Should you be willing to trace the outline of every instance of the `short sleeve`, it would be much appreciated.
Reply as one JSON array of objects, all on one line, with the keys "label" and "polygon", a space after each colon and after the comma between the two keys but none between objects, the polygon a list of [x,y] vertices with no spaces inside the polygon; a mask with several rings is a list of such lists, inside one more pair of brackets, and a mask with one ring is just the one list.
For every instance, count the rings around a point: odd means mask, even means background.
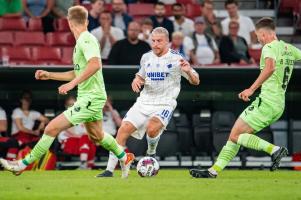
[{"label": "short sleeve", "polygon": [[263,47],[262,52],[262,56],[265,60],[267,58],[271,58],[275,60],[276,60],[276,54],[273,49],[273,48],[270,44],[267,44]]},{"label": "short sleeve", "polygon": [[191,38],[186,36],[185,38],[184,36],[184,40],[183,43],[187,50],[190,51],[194,49],[195,49],[193,42]]},{"label": "short sleeve", "polygon": [[4,110],[0,108],[0,120],[7,120],[6,114]]},{"label": "short sleeve", "polygon": [[98,43],[95,37],[95,40],[92,38],[94,36],[90,37],[87,37],[83,38],[80,42],[80,46],[82,50],[84,56],[87,61],[94,57],[100,58],[100,51]]},{"label": "short sleeve", "polygon": [[140,62],[140,67],[138,73],[137,71],[137,75],[142,76],[140,77],[145,78],[145,69],[144,65],[145,67],[146,57],[147,56],[143,55]]},{"label": "short sleeve", "polygon": [[301,50],[292,45],[291,44],[293,54],[295,58],[296,62],[297,61],[301,60]]},{"label": "short sleeve", "polygon": [[31,113],[31,118],[34,120],[36,120],[40,118],[41,117],[41,113],[37,111],[31,111],[30,115]]},{"label": "short sleeve", "polygon": [[248,17],[246,18],[248,21],[249,32],[251,32],[255,31],[255,26],[251,18]]},{"label": "short sleeve", "polygon": [[12,119],[15,119],[22,118],[22,112],[20,108],[16,108],[16,110],[15,108],[12,114]]},{"label": "short sleeve", "polygon": [[115,36],[114,34],[114,36],[117,41],[125,38],[124,33],[121,29],[117,29],[116,34]]}]

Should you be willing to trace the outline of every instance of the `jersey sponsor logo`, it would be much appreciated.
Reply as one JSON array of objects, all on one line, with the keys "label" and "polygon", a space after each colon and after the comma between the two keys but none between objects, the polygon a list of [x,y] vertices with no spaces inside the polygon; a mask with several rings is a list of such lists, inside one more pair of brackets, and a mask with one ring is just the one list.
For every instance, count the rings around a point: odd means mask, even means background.
[{"label": "jersey sponsor logo", "polygon": [[148,76],[151,80],[156,81],[166,80],[164,79],[169,76],[169,73],[167,72],[148,72],[147,74],[147,78]]},{"label": "jersey sponsor logo", "polygon": [[81,108],[79,107],[75,107],[74,110],[75,112],[79,112]]}]

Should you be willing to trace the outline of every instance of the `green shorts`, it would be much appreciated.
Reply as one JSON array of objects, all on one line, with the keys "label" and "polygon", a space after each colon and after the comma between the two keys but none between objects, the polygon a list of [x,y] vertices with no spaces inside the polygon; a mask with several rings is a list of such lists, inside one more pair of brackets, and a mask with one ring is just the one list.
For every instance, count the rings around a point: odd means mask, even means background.
[{"label": "green shorts", "polygon": [[64,113],[65,116],[71,124],[76,125],[82,123],[100,120],[102,120],[103,116],[103,108],[105,104],[106,100],[97,98],[87,97],[79,97],[73,106],[67,109]]},{"label": "green shorts", "polygon": [[274,122],[278,120],[281,116],[284,110],[281,106],[274,105],[270,103],[266,102],[266,101],[259,97],[258,97],[241,113],[240,118],[253,128],[255,132],[257,132],[266,127],[270,125]]}]

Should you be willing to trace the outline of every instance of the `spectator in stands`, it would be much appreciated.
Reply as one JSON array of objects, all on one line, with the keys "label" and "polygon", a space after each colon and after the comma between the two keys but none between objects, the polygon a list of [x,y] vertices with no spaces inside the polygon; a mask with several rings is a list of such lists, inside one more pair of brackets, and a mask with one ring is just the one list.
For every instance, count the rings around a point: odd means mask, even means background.
[{"label": "spectator in stands", "polygon": [[194,22],[190,19],[186,17],[185,16],[185,8],[182,4],[178,3],[176,3],[172,5],[172,12],[173,16],[169,18],[172,22],[173,20],[174,31],[178,31],[182,32],[185,36],[191,37],[195,29],[194,28]]},{"label": "spectator in stands", "polygon": [[120,28],[112,26],[112,17],[110,12],[106,11],[105,11],[100,14],[100,16],[99,21],[101,26],[97,28],[92,30],[91,32],[100,42],[101,53],[102,59],[105,63],[106,62],[110,53],[112,47],[117,41],[122,39],[125,37],[123,32]]},{"label": "spectator in stands", "polygon": [[6,113],[0,106],[0,157],[5,157],[9,160],[11,160],[16,159],[18,151],[18,145],[19,147],[17,140],[13,139],[15,138],[4,137],[7,135],[5,135],[7,131],[7,122]]},{"label": "spectator in stands", "polygon": [[89,12],[88,19],[89,23],[88,26],[88,30],[90,31],[100,26],[99,21],[99,19],[100,13],[104,11],[104,0],[91,0],[91,10]]},{"label": "spectator in stands", "polygon": [[39,136],[42,130],[44,129],[45,125],[48,121],[49,120],[45,117],[39,112],[30,109],[31,104],[32,100],[32,96],[30,91],[24,91],[20,99],[20,107],[17,108],[13,110],[12,117],[12,130],[11,132],[13,137],[17,140],[18,140],[19,145],[23,145],[30,144],[39,140]]},{"label": "spectator in stands", "polygon": [[195,31],[192,36],[193,43],[195,48],[196,63],[194,64],[199,64],[203,65],[208,64],[216,64],[220,63],[218,48],[214,39],[209,35],[205,33],[204,32],[206,28],[206,26],[205,21],[203,17],[199,17],[195,18]]},{"label": "spectator in stands", "polygon": [[141,33],[139,33],[138,38],[138,39],[146,42],[147,42],[150,46],[151,42],[150,34],[153,29],[153,25],[152,21],[148,18],[146,18],[142,21],[141,28]]},{"label": "spectator in stands", "polygon": [[159,2],[155,4],[154,5],[154,11],[155,15],[150,17],[153,23],[153,28],[159,27],[163,27],[167,29],[169,33],[169,34],[171,40],[171,36],[174,31],[174,29],[173,22],[167,18],[165,17],[166,11],[164,3],[160,2]]},{"label": "spectator in stands", "polygon": [[140,24],[136,22],[131,22],[129,25],[127,33],[127,38],[119,41],[114,44],[110,53],[109,58],[108,64],[113,65],[139,65],[142,55],[150,50],[150,48],[149,44],[145,42],[138,39],[138,36],[141,30]]},{"label": "spectator in stands", "polygon": [[221,25],[219,21],[217,19],[214,13],[214,6],[212,1],[204,1],[202,4],[202,16],[204,17],[206,25],[205,33],[210,35],[210,36],[214,38],[216,43],[219,43],[219,41],[222,35],[221,29]]},{"label": "spectator in stands", "polygon": [[103,109],[103,130],[108,133],[112,135],[116,135],[117,131],[117,130],[121,125],[122,119],[119,114],[117,110],[113,108],[113,105],[112,100],[110,96],[108,96],[106,103]]},{"label": "spectator in stands", "polygon": [[42,21],[43,29],[45,33],[54,31],[53,22],[54,20],[50,13],[54,6],[54,0],[23,0],[24,16],[25,14],[26,18],[34,18],[41,19]]},{"label": "spectator in stands", "polygon": [[[64,131],[59,134],[58,139],[61,144],[61,148],[65,154],[78,155],[80,156],[80,161],[81,163],[79,169],[90,169],[94,166],[94,162],[96,151],[96,147],[93,143],[89,138],[86,130],[84,124],[80,124],[72,127]],[[66,109],[74,104],[76,100],[74,96],[69,96],[65,101],[65,105]]]},{"label": "spectator in stands", "polygon": [[[159,3],[160,2],[161,2],[167,5],[175,4],[177,1],[175,0],[158,0]],[[157,1],[153,1],[156,2],[158,2]]]},{"label": "spectator in stands", "polygon": [[0,12],[0,17],[20,17],[22,14],[22,0],[13,0],[15,1],[9,0],[3,0],[1,1]]},{"label": "spectator in stands", "polygon": [[182,55],[184,58],[192,63],[196,63],[196,59],[194,53],[194,46],[191,38],[187,36],[183,36],[185,35],[183,33],[179,31],[175,31],[172,35],[172,38],[170,48],[177,51],[182,54]]},{"label": "spectator in stands", "polygon": [[112,0],[112,10],[113,26],[117,27],[121,29],[126,33],[127,29],[129,23],[133,20],[132,17],[125,13],[126,11],[126,6],[123,0]]},{"label": "spectator in stands", "polygon": [[253,22],[252,19],[246,16],[239,14],[238,9],[238,1],[236,0],[227,0],[225,3],[225,7],[227,10],[229,17],[228,17],[221,22],[222,26],[222,30],[224,35],[228,35],[229,33],[229,24],[231,20],[236,20],[238,21],[240,25],[239,32],[239,36],[244,37],[247,42],[248,46],[249,45],[257,43],[257,38],[255,34],[255,27]]},{"label": "spectator in stands", "polygon": [[246,40],[242,37],[238,35],[239,25],[239,24],[236,20],[232,20],[229,24],[229,36],[223,36],[220,42],[219,48],[221,60],[222,63],[232,64],[230,63],[249,64],[255,64],[255,59],[251,58],[248,52],[248,46]]},{"label": "spectator in stands", "polygon": [[76,5],[77,2],[74,0],[55,0],[55,4],[53,9],[52,10],[53,13],[56,18],[65,18],[67,17],[68,9],[74,5]]}]

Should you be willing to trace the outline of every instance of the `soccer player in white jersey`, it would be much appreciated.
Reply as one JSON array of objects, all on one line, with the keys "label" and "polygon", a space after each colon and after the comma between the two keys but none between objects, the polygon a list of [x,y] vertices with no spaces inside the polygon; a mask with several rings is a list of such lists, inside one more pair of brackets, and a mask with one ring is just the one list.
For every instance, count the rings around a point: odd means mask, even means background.
[{"label": "soccer player in white jersey", "polygon": [[[192,85],[199,85],[199,75],[181,55],[177,52],[169,49],[169,35],[167,30],[161,26],[153,30],[151,34],[151,43],[152,51],[144,54],[141,59],[140,65],[140,69],[136,75],[132,83],[132,90],[137,93],[141,92],[136,102],[127,113],[122,122],[121,126],[118,131],[116,139],[119,145],[125,148],[127,139],[131,136],[141,140],[146,132],[147,135],[148,149],[146,153],[149,156],[154,156],[156,153],[156,148],[161,135],[168,123],[177,104],[176,98],[178,97],[180,90],[181,76],[185,77]],[[114,154],[110,153],[108,164],[106,170],[97,176],[100,177],[113,177],[113,172],[118,162],[117,158]]]}]

